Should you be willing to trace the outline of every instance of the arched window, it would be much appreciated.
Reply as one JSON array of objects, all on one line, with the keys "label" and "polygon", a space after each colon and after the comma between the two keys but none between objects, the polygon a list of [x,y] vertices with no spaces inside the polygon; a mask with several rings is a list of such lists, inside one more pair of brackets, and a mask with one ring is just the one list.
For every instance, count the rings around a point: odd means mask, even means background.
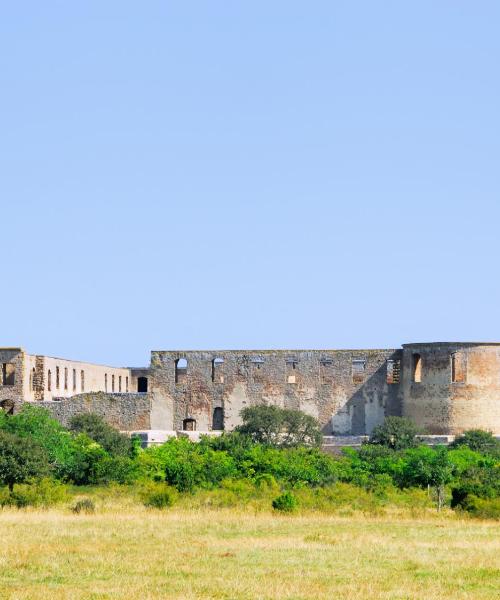
[{"label": "arched window", "polygon": [[186,431],[195,431],[196,429],[196,420],[193,418],[187,418],[183,420],[183,430]]},{"label": "arched window", "polygon": [[138,377],[137,382],[137,392],[140,393],[147,393],[148,389],[148,378],[146,377]]},{"label": "arched window", "polygon": [[214,358],[212,361],[212,371],[211,376],[212,382],[220,383],[224,383],[224,376],[222,372],[224,362],[224,358]]},{"label": "arched window", "polygon": [[420,354],[414,353],[412,356],[412,364],[413,382],[418,383],[422,382],[422,359]]},{"label": "arched window", "polygon": [[47,390],[50,391],[51,391],[52,385],[51,375],[51,371],[49,368],[47,375]]},{"label": "arched window", "polygon": [[222,407],[216,407],[213,412],[212,429],[215,430],[223,430],[224,428],[224,420],[223,411]]},{"label": "arched window", "polygon": [[187,376],[187,371],[188,363],[185,358],[180,358],[175,361],[175,383],[180,383],[184,382]]}]

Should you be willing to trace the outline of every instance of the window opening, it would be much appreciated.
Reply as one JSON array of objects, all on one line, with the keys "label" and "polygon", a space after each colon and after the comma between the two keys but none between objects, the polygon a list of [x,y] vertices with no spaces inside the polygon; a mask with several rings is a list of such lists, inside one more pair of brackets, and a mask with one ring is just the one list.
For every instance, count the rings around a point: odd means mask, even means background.
[{"label": "window opening", "polygon": [[394,359],[388,359],[387,361],[386,380],[387,384],[400,384],[400,360]]},{"label": "window opening", "polygon": [[196,429],[196,420],[192,418],[187,418],[183,420],[183,430],[186,431],[195,431]]},{"label": "window opening", "polygon": [[212,427],[213,430],[223,430],[224,428],[224,422],[223,411],[222,407],[216,407],[213,412],[213,416]]},{"label": "window opening", "polygon": [[15,385],[15,365],[11,363],[2,363],[2,382],[4,386],[11,386]]},{"label": "window opening", "polygon": [[416,353],[412,355],[412,366],[413,382],[418,383],[422,382],[422,359],[420,354]]},{"label": "window opening", "polygon": [[224,362],[224,358],[214,358],[212,361],[212,369],[211,376],[212,382],[219,383],[224,383],[224,376],[222,370]]},{"label": "window opening", "polygon": [[148,390],[148,378],[142,376],[137,378],[137,392],[140,393],[146,393]]},{"label": "window opening", "polygon": [[175,383],[180,383],[184,382],[187,376],[187,372],[188,364],[187,360],[184,358],[180,358],[175,361]]},{"label": "window opening", "polygon": [[456,352],[451,355],[452,365],[452,383],[465,383],[466,379],[466,372],[465,357],[462,352]]}]

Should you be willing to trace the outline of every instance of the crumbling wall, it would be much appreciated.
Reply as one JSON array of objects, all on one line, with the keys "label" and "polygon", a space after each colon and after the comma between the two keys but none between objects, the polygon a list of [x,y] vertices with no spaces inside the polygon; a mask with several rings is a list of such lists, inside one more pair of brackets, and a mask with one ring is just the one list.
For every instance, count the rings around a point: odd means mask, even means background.
[{"label": "crumbling wall", "polygon": [[[475,428],[489,430],[496,434],[500,434],[500,344],[462,343],[432,343],[430,344],[409,344],[404,346],[403,371],[403,415],[420,425],[430,434],[456,435],[468,429]],[[415,356],[421,356],[421,366],[420,381],[416,381],[414,370]]]},{"label": "crumbling wall", "polygon": [[[173,407],[173,429],[182,429],[188,422],[195,421],[197,430],[213,430],[215,409],[222,409],[225,430],[233,429],[240,421],[240,412],[244,407],[259,404],[272,404],[277,406],[302,410],[318,419],[325,434],[337,433],[358,435],[368,433],[389,414],[400,414],[400,380],[388,382],[387,365],[390,360],[400,361],[400,350],[272,350],[265,351],[154,351],[152,355],[150,375],[152,393]],[[177,370],[176,366],[181,359],[187,360],[187,369]],[[214,360],[219,361],[214,371]]]},{"label": "crumbling wall", "polygon": [[70,398],[62,398],[57,400],[36,402],[36,405],[48,409],[54,417],[64,425],[67,426],[74,415],[84,413],[95,413],[104,418],[109,424],[118,429],[124,431],[151,429],[151,422],[152,400],[149,394],[107,394],[103,392],[76,395]]},{"label": "crumbling wall", "polygon": [[21,348],[0,348],[0,408],[10,413],[18,410],[22,403],[25,397],[27,385],[25,379],[25,354]]}]

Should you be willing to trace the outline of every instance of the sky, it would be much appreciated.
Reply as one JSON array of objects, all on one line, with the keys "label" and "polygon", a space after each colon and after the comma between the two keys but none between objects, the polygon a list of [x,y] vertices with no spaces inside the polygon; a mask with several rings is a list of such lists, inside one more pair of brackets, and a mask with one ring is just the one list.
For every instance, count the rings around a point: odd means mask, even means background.
[{"label": "sky", "polygon": [[0,285],[0,346],[22,346],[29,352],[118,365],[146,366],[152,349],[397,348],[403,343],[426,341],[500,341],[500,280],[499,273],[500,173],[500,3],[493,1],[321,1],[267,0],[34,2],[0,2],[0,235],[2,255]]}]

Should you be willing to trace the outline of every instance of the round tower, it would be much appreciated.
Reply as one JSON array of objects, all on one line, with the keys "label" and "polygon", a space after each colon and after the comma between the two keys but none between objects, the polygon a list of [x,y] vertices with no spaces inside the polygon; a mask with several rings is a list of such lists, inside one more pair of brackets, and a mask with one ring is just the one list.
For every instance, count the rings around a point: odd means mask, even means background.
[{"label": "round tower", "polygon": [[491,431],[495,434],[500,434],[500,343],[436,343],[404,344],[403,349],[402,376],[403,392],[402,414],[421,426],[430,434],[458,434],[468,429],[477,428]]}]

